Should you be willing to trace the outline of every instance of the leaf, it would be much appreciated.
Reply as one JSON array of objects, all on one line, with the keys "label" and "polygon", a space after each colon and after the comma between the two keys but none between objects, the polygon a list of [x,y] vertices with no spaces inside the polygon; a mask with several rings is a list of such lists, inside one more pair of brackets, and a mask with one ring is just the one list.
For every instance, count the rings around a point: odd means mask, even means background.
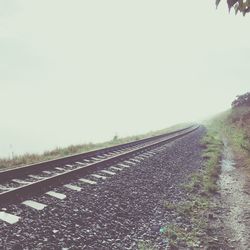
[{"label": "leaf", "polygon": [[221,0],[216,0],[216,8],[218,8],[219,3],[220,5]]},{"label": "leaf", "polygon": [[227,0],[229,11],[230,11],[233,6],[239,1],[237,0]]},{"label": "leaf", "polygon": [[243,12],[243,16],[247,15],[245,14],[248,13],[250,12],[250,7],[247,7]]},{"label": "leaf", "polygon": [[239,3],[239,8],[238,6],[239,11],[243,13],[245,11],[246,7],[246,3],[244,2],[242,1],[244,0],[240,0]]},{"label": "leaf", "polygon": [[[228,8],[229,8],[229,12],[230,12],[232,7],[234,8],[235,12],[235,14],[239,14],[237,13],[240,12],[245,16],[247,12],[248,14],[250,11],[250,0],[227,0]],[[221,0],[215,0],[216,8],[218,8],[218,6],[221,2]]]},{"label": "leaf", "polygon": [[240,5],[238,4],[237,3],[234,7],[235,10],[235,14],[236,16],[240,8]]},{"label": "leaf", "polygon": [[244,4],[243,0],[238,0],[239,9],[240,8],[242,8]]}]

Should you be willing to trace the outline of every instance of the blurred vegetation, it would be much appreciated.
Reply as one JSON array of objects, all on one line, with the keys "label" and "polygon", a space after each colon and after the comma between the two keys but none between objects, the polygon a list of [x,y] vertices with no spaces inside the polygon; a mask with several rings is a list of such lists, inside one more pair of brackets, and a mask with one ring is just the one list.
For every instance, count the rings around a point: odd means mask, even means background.
[{"label": "blurred vegetation", "polygon": [[[235,15],[236,14],[239,12],[241,12],[243,15],[244,16],[248,13],[250,12],[250,0],[227,0],[227,5],[228,3],[229,12],[233,7],[235,11]],[[216,6],[218,7],[219,3],[220,5],[221,0],[216,0]]]},{"label": "blurred vegetation", "polygon": [[238,95],[234,101],[232,103],[232,108],[241,107],[250,106],[250,92],[248,92],[242,95]]},{"label": "blurred vegetation", "polygon": [[219,115],[213,119],[213,130],[218,132],[228,140],[236,155],[240,155],[245,156],[249,155],[250,151],[250,106],[239,106],[241,107],[236,107],[223,113]]}]

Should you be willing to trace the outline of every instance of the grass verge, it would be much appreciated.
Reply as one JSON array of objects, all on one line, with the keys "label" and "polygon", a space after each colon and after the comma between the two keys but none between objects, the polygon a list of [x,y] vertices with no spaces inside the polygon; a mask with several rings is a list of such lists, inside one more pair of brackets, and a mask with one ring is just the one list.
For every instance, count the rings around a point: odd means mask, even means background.
[{"label": "grass verge", "polygon": [[76,145],[71,145],[67,147],[63,148],[58,147],[53,150],[47,151],[41,154],[32,154],[28,153],[21,155],[17,155],[10,158],[0,158],[0,169],[7,169],[11,168],[39,162],[58,158],[74,154],[78,154],[93,150],[112,146],[146,138],[148,137],[155,136],[173,131],[184,128],[191,124],[177,124],[179,125],[172,126],[168,128],[156,131],[152,131],[148,133],[129,137],[119,138],[116,136],[111,140],[106,142],[100,143],[91,143]]},{"label": "grass verge", "polygon": [[201,146],[204,147],[202,157],[204,158],[202,172],[195,174],[191,176],[190,181],[186,186],[186,187],[190,192],[199,194],[204,196],[208,196],[218,191],[217,181],[219,177],[221,171],[221,167],[220,163],[223,149],[223,144],[220,136],[214,129],[208,127],[207,134],[202,138]]},{"label": "grass verge", "polygon": [[187,200],[176,203],[165,202],[164,207],[172,214],[174,214],[175,219],[173,223],[168,225],[161,229],[163,235],[168,243],[170,249],[185,249],[189,248],[194,249],[200,249],[209,245],[212,240],[207,233],[209,221],[214,217],[211,212],[213,205],[212,199],[214,194],[218,191],[218,187],[217,183],[221,169],[220,164],[223,147],[220,135],[216,131],[213,126],[209,126],[206,133],[201,142],[201,146],[203,149],[203,165],[201,171],[190,176],[188,183],[183,186],[187,192]]},{"label": "grass verge", "polygon": [[[241,168],[248,179],[250,180],[250,106],[243,106],[241,107],[234,108],[226,112],[221,116],[216,118],[216,125],[217,129],[226,140],[233,153],[237,168]],[[247,181],[246,180],[245,186],[249,192],[250,188],[250,181]]]}]

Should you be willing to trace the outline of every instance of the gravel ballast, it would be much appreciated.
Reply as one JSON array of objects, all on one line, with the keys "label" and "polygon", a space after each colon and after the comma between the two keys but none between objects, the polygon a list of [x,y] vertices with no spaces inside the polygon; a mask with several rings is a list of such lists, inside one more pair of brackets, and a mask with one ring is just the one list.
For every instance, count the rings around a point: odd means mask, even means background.
[{"label": "gravel ballast", "polygon": [[201,128],[175,141],[160,147],[160,151],[142,161],[120,171],[108,170],[117,173],[113,176],[100,171],[96,173],[108,177],[104,180],[98,180],[92,176],[78,176],[97,181],[97,185],[85,184],[77,179],[68,183],[81,187],[81,191],[75,191],[62,186],[52,190],[66,195],[66,199],[60,200],[45,194],[30,199],[47,205],[43,210],[39,211],[21,204],[11,205],[5,208],[7,212],[22,217],[18,223],[10,225],[0,221],[0,249],[127,249],[138,249],[138,243],[142,241],[149,241],[154,243],[158,249],[163,249],[166,244],[160,232],[161,228],[169,223],[171,215],[164,208],[164,201],[178,201],[185,199],[186,193],[181,186],[188,180],[188,176],[201,168],[202,159],[200,141],[205,129]]}]

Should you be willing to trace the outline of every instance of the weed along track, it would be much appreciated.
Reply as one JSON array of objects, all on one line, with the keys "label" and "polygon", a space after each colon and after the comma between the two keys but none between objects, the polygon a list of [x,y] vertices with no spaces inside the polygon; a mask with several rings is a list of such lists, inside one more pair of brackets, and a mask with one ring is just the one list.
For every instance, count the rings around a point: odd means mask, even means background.
[{"label": "weed along track", "polygon": [[8,249],[64,249],[136,249],[142,240],[158,239],[159,247],[162,243],[160,230],[167,222],[165,215],[166,211],[162,208],[163,200],[180,200],[183,194],[179,186],[194,169],[200,168],[201,164],[200,151],[200,141],[205,129],[194,126],[163,135],[95,151],[6,171],[0,173],[0,198],[1,202],[0,223],[1,228],[0,237],[0,245]]},{"label": "weed along track", "polygon": [[71,156],[59,159],[27,166],[6,171],[0,172],[0,200],[1,204],[23,199],[25,197],[35,193],[43,192],[62,183],[69,181],[70,178],[92,173],[92,176],[99,178],[106,178],[93,173],[101,170],[103,174],[112,174],[110,172],[102,170],[112,165],[123,161],[130,166],[137,163],[127,160],[127,159],[147,151],[185,135],[197,129],[197,127],[188,127],[188,128],[163,135],[132,142],[112,147]]}]

